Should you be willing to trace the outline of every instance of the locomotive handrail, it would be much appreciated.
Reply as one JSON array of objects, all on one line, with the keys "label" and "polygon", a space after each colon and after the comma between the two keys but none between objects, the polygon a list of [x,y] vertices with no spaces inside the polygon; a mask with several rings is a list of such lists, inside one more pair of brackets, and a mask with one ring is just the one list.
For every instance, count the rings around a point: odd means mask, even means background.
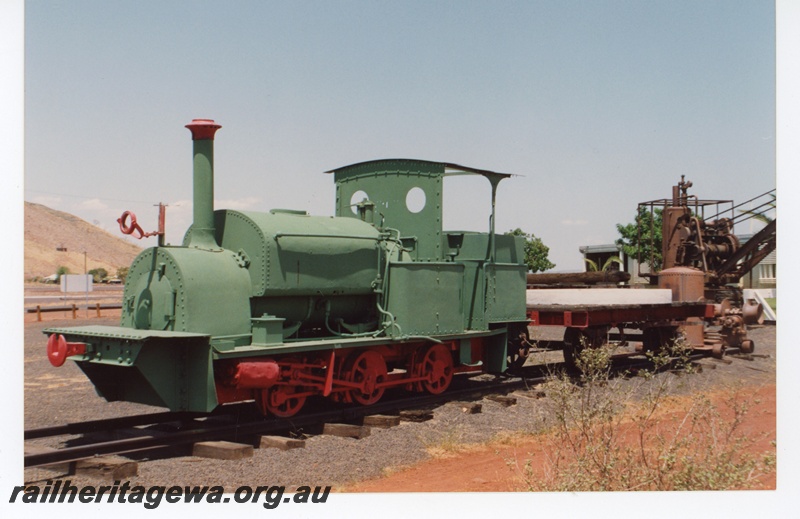
[{"label": "locomotive handrail", "polygon": [[314,238],[357,239],[362,239],[367,240],[378,241],[381,239],[378,237],[363,236],[353,235],[339,235],[317,234],[291,233],[282,233],[276,233],[275,236],[276,242],[279,238],[288,237]]}]

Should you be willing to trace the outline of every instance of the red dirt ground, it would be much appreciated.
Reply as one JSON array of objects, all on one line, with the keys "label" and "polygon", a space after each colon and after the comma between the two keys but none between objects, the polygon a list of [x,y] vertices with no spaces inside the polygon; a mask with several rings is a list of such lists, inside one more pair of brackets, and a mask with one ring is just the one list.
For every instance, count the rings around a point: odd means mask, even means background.
[{"label": "red dirt ground", "polygon": [[[543,459],[545,443],[542,439],[519,440],[514,445],[500,444],[481,446],[444,458],[433,458],[375,480],[362,482],[343,490],[347,492],[495,492],[518,491],[526,489],[518,471],[510,469],[506,460],[516,460],[521,468],[533,453],[533,459]],[[754,398],[760,399],[758,405],[754,405],[747,414],[739,430],[755,440],[747,449],[748,454],[759,456],[768,453],[775,454],[775,447],[771,442],[776,441],[776,385],[769,385],[753,389]],[[776,473],[774,471],[752,485],[750,489],[776,489]],[[668,411],[660,417],[659,424],[669,428],[671,423],[679,419],[684,413]],[[710,396],[712,403],[720,409],[725,395],[718,393]],[[534,471],[543,472],[543,467],[534,467]]]}]

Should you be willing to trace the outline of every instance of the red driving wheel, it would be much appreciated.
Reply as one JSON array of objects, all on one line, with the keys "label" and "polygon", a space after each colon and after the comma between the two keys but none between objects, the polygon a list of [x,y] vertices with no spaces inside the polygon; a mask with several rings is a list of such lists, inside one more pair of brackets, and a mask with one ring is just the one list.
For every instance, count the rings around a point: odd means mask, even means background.
[{"label": "red driving wheel", "polygon": [[298,395],[296,390],[293,386],[281,385],[257,393],[257,400],[263,410],[278,417],[284,418],[293,416],[299,412],[305,404],[306,396],[302,395]]},{"label": "red driving wheel", "polygon": [[442,344],[435,344],[427,350],[422,361],[419,366],[419,375],[425,377],[423,381],[423,388],[432,394],[439,394],[445,391],[449,386],[452,380],[454,371],[453,366],[453,360],[450,351]]},{"label": "red driving wheel", "polygon": [[386,380],[387,372],[387,367],[383,357],[379,352],[369,350],[360,353],[356,356],[349,368],[347,375],[347,380],[351,382],[361,383],[361,388],[350,390],[350,397],[355,401],[363,405],[370,405],[378,402],[385,392],[385,388],[378,386]]}]

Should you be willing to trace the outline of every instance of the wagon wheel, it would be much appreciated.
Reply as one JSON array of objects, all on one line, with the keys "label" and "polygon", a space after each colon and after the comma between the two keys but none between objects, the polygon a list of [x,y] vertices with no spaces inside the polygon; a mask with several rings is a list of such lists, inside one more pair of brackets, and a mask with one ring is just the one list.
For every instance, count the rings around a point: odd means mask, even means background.
[{"label": "wagon wheel", "polygon": [[283,418],[294,416],[301,410],[306,400],[306,396],[302,395],[297,395],[297,390],[291,386],[280,385],[257,393],[257,402],[266,415],[268,413]]},{"label": "wagon wheel", "polygon": [[385,387],[378,387],[379,384],[385,381],[387,374],[387,367],[383,356],[379,353],[373,350],[368,350],[360,353],[354,358],[352,362],[348,362],[349,369],[346,372],[348,382],[360,383],[362,387],[350,391],[349,396],[355,401],[363,405],[370,405],[376,403],[383,395],[385,391]]},{"label": "wagon wheel", "polygon": [[584,348],[598,348],[603,346],[607,341],[608,327],[604,326],[595,326],[582,329],[570,327],[565,330],[563,351],[565,363],[567,368],[572,371],[579,371],[576,361]]},{"label": "wagon wheel", "polygon": [[440,394],[448,388],[453,378],[453,360],[450,352],[443,344],[433,344],[426,352],[418,367],[417,375],[425,378],[422,382],[423,388],[432,394]]}]

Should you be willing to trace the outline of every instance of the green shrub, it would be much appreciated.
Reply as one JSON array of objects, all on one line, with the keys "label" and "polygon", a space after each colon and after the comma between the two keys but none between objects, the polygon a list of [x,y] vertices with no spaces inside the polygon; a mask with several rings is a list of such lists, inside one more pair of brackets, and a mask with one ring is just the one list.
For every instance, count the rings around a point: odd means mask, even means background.
[{"label": "green shrub", "polygon": [[88,274],[92,275],[94,283],[100,283],[108,277],[108,272],[103,268],[93,269],[88,271]]},{"label": "green shrub", "polygon": [[60,283],[61,276],[71,274],[71,272],[68,267],[64,266],[59,266],[56,271],[57,278],[56,279],[56,283]]}]

